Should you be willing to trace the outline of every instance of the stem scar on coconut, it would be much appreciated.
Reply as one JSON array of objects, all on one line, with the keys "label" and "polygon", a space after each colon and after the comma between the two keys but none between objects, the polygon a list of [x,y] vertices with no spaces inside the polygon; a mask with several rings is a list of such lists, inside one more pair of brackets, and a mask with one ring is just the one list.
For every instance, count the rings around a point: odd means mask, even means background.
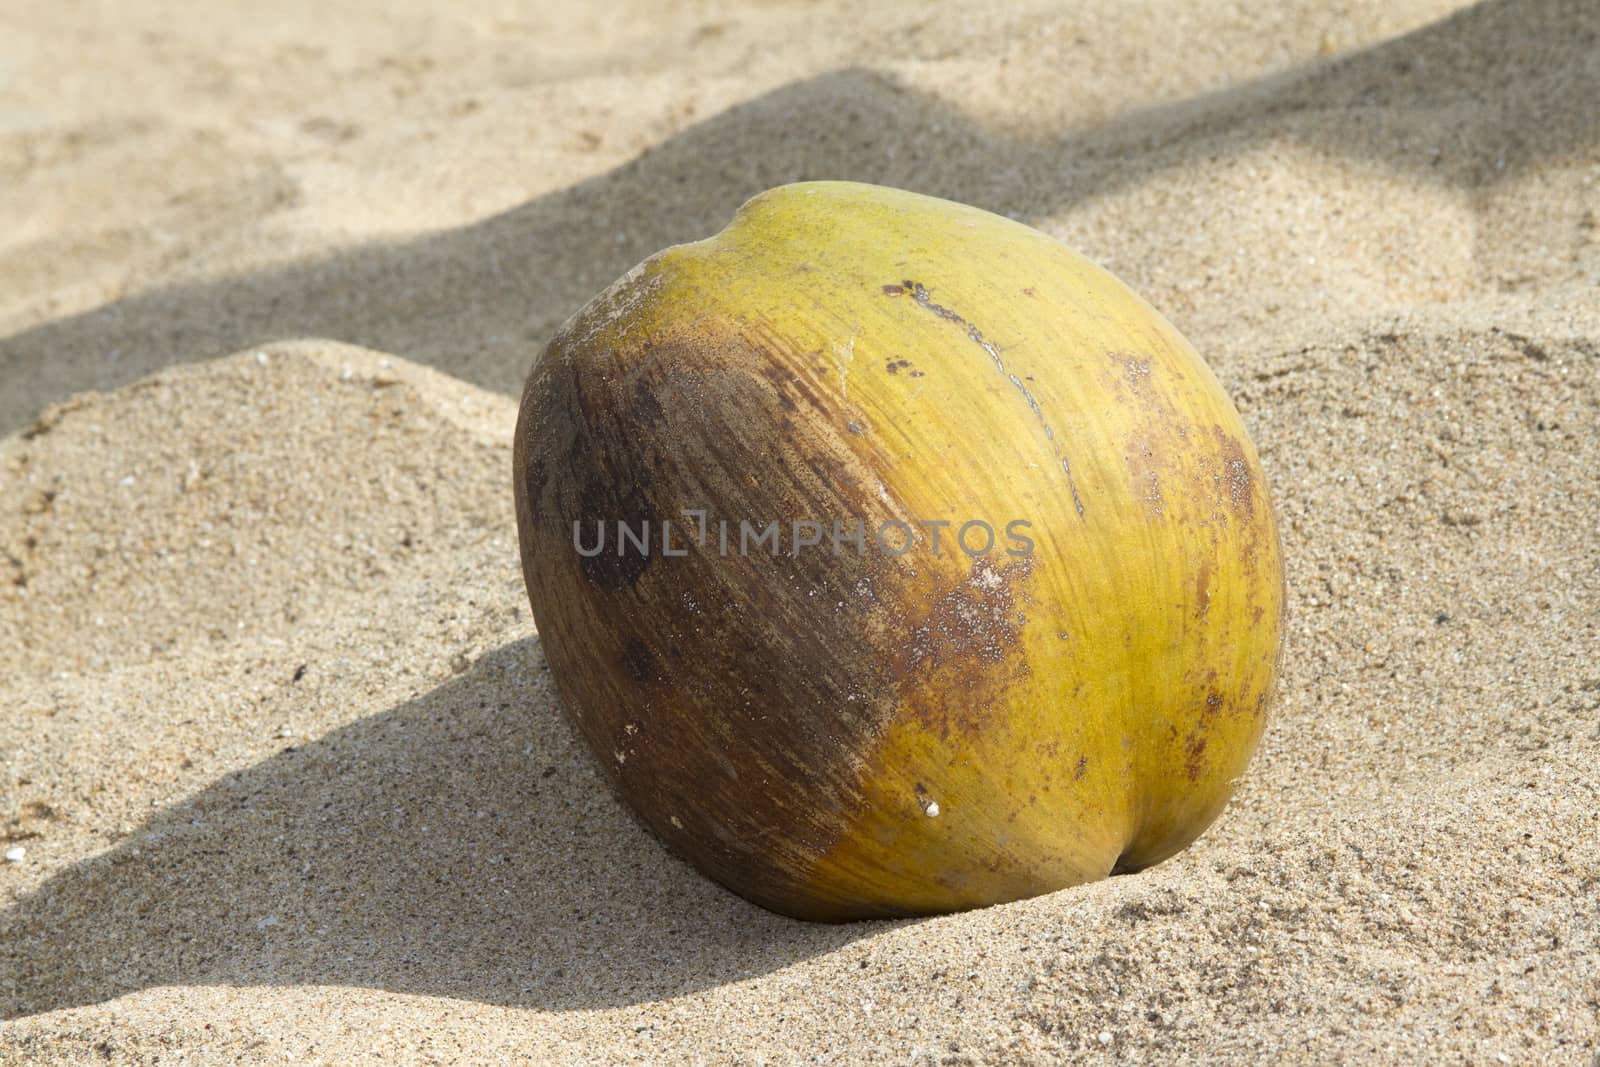
[{"label": "stem scar on coconut", "polygon": [[766,908],[827,921],[946,912],[1035,895],[1156,863],[1192,843],[1223,809],[1261,737],[1280,665],[1285,600],[1279,535],[1257,455],[1234,407],[1195,350],[1162,317],[1108,273],[1036,230],[970,207],[878,186],[823,181],[784,186],[750,200],[719,235],[653,255],[567,321],[534,365],[523,394],[514,447],[514,486],[524,579],[545,653],[568,714],[622,799],[668,846],[710,877]]}]

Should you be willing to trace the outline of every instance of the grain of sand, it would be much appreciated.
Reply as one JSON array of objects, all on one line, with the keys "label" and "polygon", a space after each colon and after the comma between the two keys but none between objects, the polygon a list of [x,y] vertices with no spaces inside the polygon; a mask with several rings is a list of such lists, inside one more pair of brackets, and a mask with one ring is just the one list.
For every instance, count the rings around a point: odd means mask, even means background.
[{"label": "grain of sand", "polygon": [[[8,3],[0,13],[0,523],[0,833],[19,860],[0,866],[0,1062],[485,1063],[1598,1062],[1600,932],[1600,8],[1579,0],[1195,4],[716,4],[523,7],[504,2],[199,5],[146,0],[122,5]],[[1235,803],[1195,847],[1153,870],[1014,904],[925,921],[814,927],[769,915],[708,884],[669,856],[613,802],[561,717],[521,590],[507,470],[515,393],[542,341],[585,297],[658,246],[712,233],[748,194],[804,177],[854,178],[948,196],[1029,221],[1108,265],[1170,316],[1216,367],[1258,442],[1284,525],[1293,621],[1278,713]]]}]

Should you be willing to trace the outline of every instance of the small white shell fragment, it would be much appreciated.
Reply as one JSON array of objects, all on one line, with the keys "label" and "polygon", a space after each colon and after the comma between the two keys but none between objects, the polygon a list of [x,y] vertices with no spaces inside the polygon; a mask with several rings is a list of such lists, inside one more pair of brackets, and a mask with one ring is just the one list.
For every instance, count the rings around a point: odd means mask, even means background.
[{"label": "small white shell fragment", "polygon": [[936,801],[931,800],[927,801],[924,809],[927,816],[931,818],[937,817],[940,813],[940,807]]},{"label": "small white shell fragment", "polygon": [[26,849],[21,846],[14,846],[5,850],[4,857],[5,862],[10,863],[21,863],[25,859],[26,853]]}]

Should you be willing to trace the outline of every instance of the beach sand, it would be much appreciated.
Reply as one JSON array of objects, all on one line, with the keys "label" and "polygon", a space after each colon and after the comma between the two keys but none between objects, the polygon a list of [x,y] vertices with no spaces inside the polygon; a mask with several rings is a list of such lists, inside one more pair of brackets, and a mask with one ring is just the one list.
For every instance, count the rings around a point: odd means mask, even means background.
[{"label": "beach sand", "polygon": [[[1600,73],[1600,7],[1578,0],[1293,2],[1268,9],[1180,3],[825,5],[560,5],[282,2],[239,9],[148,0],[122,5],[11,3],[0,9],[0,789],[0,835],[22,858],[0,865],[0,1063],[235,1063],[1600,1063]],[[614,800],[561,714],[521,587],[508,450],[519,387],[543,342],[589,295],[658,247],[714,233],[749,194],[797,178],[854,178],[946,196],[1025,220],[1104,263],[1170,317],[1215,367],[1258,444],[1283,527],[1293,621],[1275,717],[1234,803],[1194,847],[1150,871],[976,912],[916,921],[810,926],[747,905],[671,858]]]}]

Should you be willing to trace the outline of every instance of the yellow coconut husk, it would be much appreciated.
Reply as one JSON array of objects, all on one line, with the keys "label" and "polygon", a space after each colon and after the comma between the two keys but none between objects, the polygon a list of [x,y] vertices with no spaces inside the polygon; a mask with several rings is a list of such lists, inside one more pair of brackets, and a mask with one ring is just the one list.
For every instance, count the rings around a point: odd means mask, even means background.
[{"label": "yellow coconut husk", "polygon": [[[1262,735],[1278,665],[1285,602],[1279,537],[1259,461],[1237,413],[1205,362],[1162,317],[1110,274],[1040,232],[977,208],[853,182],[786,185],[751,200],[719,235],[653,255],[568,322],[534,366],[523,399],[515,446],[515,489],[524,571],[540,638],[567,710],[624,799],[667,844],[713,878],[766,907],[801,917],[830,920],[949,911],[1019,898],[1150,865],[1188,846],[1221,812]],[[579,553],[573,537],[619,521],[651,529],[650,551]],[[741,522],[780,522],[781,552],[740,544]],[[820,544],[794,546],[794,521],[817,522]]]}]

